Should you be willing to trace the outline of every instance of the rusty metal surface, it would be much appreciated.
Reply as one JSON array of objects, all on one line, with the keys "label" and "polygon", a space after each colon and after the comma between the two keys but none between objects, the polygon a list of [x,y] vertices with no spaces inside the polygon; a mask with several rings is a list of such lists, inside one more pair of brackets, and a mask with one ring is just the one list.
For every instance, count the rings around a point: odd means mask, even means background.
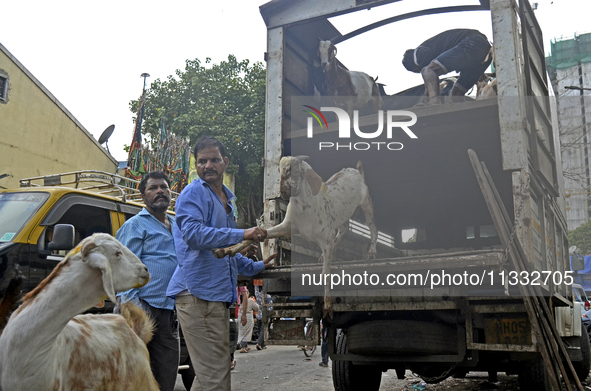
[{"label": "rusty metal surface", "polygon": [[517,318],[503,316],[505,317],[485,318],[484,322],[485,342],[486,344],[519,345],[525,345],[530,346],[532,342],[531,337],[531,326],[527,317],[521,317]]},{"label": "rusty metal surface", "polygon": [[272,322],[273,326],[272,335],[270,332],[270,336],[269,340],[278,341],[291,341],[291,342],[299,340],[305,340],[304,329],[305,323],[305,319],[299,319],[295,320],[276,320]]}]

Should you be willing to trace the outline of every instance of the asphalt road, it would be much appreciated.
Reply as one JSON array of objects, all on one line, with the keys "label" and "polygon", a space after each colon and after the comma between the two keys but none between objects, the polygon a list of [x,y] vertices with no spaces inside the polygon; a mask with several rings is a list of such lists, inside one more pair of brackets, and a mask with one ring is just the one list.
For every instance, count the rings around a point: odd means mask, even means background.
[{"label": "asphalt road", "polygon": [[[269,346],[266,350],[258,351],[252,346],[251,352],[241,355],[237,350],[235,355],[237,362],[236,368],[232,373],[232,389],[242,391],[313,391],[334,390],[332,381],[331,361],[328,368],[323,368],[318,365],[321,360],[319,346],[311,359],[305,357],[303,353],[294,346]],[[407,370],[405,379],[398,380],[395,373],[392,369],[382,375],[382,384],[379,391],[392,390],[403,390],[414,391],[422,388],[426,391],[469,391],[484,390],[515,391],[519,390],[517,376],[507,376],[503,373],[499,373],[497,382],[493,383],[488,382],[487,374],[480,372],[469,373],[465,379],[458,379],[450,378],[438,384],[422,384],[422,380],[414,376]],[[175,391],[185,391],[179,375]]]}]

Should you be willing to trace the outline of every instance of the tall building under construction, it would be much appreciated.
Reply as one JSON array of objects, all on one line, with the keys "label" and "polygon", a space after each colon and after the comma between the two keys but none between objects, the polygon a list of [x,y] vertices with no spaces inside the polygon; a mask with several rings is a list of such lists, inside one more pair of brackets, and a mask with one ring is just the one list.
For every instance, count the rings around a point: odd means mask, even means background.
[{"label": "tall building under construction", "polygon": [[567,222],[569,231],[587,223],[591,215],[590,209],[591,205],[591,49],[591,33],[578,35],[569,39],[551,41],[551,55],[546,60],[557,102],[561,145],[561,151],[565,185],[567,209]]}]

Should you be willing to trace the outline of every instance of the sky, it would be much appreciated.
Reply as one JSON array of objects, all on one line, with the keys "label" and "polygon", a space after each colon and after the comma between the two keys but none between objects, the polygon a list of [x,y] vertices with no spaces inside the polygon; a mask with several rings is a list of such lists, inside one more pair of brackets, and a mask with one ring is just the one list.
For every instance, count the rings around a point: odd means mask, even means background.
[{"label": "sky", "polygon": [[[131,144],[134,125],[129,103],[141,95],[143,84],[142,73],[148,73],[147,86],[156,79],[164,80],[178,69],[184,69],[185,60],[198,58],[203,61],[209,56],[216,64],[233,54],[240,60],[263,61],[266,48],[266,27],[257,7],[268,1],[256,0],[169,0],[165,2],[149,0],[113,0],[91,1],[69,0],[3,0],[0,27],[0,43],[52,93],[97,140],[110,124],[116,125],[108,144],[111,154],[120,161],[128,159],[122,146]],[[338,57],[349,69],[366,72],[386,85],[386,93],[391,94],[422,83],[420,75],[408,72],[400,65],[403,52],[442,31],[452,28],[476,28],[493,40],[489,11],[479,11],[421,17],[385,26],[338,44]],[[545,50],[549,51],[551,39],[573,37],[575,33],[590,32],[591,0],[539,0],[536,15],[544,33]],[[447,5],[476,4],[477,1],[408,0],[333,18],[331,22],[343,34],[387,17],[420,9]]]}]

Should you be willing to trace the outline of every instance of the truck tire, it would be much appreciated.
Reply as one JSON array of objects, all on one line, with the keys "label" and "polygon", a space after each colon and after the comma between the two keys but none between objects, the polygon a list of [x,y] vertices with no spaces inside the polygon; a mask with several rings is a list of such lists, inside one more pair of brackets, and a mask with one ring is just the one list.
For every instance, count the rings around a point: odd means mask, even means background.
[{"label": "truck tire", "polygon": [[356,354],[379,355],[421,355],[444,354],[458,354],[458,339],[457,330],[445,324],[431,322],[408,320],[385,320],[383,321],[370,321],[357,324],[349,328],[347,334],[349,351]]},{"label": "truck tire", "polygon": [[548,375],[544,361],[541,357],[535,360],[524,362],[518,374],[519,388],[520,391],[550,391],[550,387]]},{"label": "truck tire", "polygon": [[572,362],[573,367],[578,378],[582,382],[587,378],[591,369],[591,347],[588,334],[583,326],[581,338],[581,351],[583,358],[581,361],[576,362]]},{"label": "truck tire", "polygon": [[[332,375],[335,391],[378,391],[381,383],[382,372],[379,367],[362,365],[355,365],[348,361],[335,360],[332,366]],[[348,353],[347,344],[347,336],[341,331],[339,331],[336,338],[336,354],[344,354]]]}]

